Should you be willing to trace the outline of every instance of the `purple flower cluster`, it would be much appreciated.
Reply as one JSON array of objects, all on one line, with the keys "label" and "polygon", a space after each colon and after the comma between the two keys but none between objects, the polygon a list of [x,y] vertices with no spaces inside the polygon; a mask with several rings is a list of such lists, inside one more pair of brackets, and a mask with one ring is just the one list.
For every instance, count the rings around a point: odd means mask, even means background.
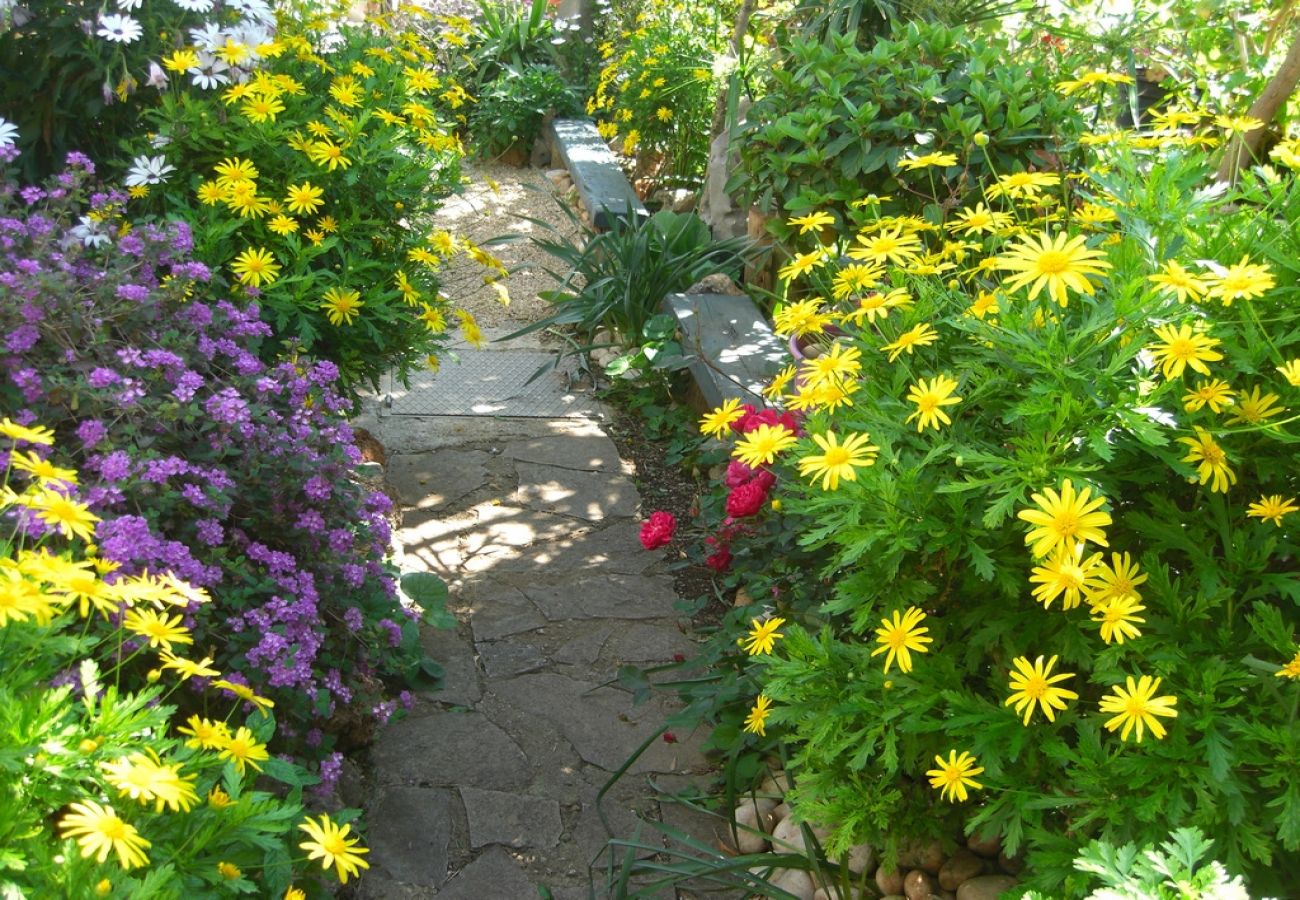
[{"label": "purple flower cluster", "polygon": [[[365,490],[349,476],[359,459],[345,414],[349,404],[336,390],[337,366],[300,357],[263,362],[269,330],[254,303],[221,297],[208,268],[187,258],[193,237],[182,223],[123,226],[116,193],[92,194],[87,212],[89,161],[70,159],[70,168],[44,189],[0,188],[0,408],[20,421],[36,421],[55,429],[60,454],[81,472],[81,494],[101,518],[95,536],[100,552],[128,573],[167,570],[209,591],[215,602],[189,611],[197,646],[216,656],[220,670],[273,699],[285,734],[304,735],[296,749],[320,757],[332,750],[335,717],[384,719],[398,707],[380,694],[382,682],[419,667],[418,641],[385,563],[390,537],[388,497]],[[108,244],[69,236],[86,216],[105,226]]]}]

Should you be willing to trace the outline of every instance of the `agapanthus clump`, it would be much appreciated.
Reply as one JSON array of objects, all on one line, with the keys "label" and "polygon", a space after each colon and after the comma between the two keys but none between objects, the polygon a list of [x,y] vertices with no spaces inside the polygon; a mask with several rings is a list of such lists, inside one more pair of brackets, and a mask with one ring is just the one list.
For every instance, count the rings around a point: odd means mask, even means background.
[{"label": "agapanthus clump", "polygon": [[43,189],[47,195],[30,204],[12,182],[0,190],[0,288],[12,302],[0,303],[0,404],[19,424],[38,419],[52,428],[81,471],[80,494],[96,520],[92,536],[100,554],[127,575],[166,570],[211,593],[218,601],[185,613],[185,625],[227,675],[229,696],[264,695],[275,701],[284,734],[320,730],[324,739],[297,747],[313,756],[333,750],[332,721],[371,721],[383,680],[417,668],[421,657],[411,612],[402,608],[388,567],[390,499],[357,485],[349,475],[358,460],[333,364],[297,356],[268,365],[261,360],[269,331],[254,305],[236,305],[213,285],[208,268],[190,259],[190,231],[182,224],[131,226],[113,193],[94,193],[86,166],[73,166]]}]

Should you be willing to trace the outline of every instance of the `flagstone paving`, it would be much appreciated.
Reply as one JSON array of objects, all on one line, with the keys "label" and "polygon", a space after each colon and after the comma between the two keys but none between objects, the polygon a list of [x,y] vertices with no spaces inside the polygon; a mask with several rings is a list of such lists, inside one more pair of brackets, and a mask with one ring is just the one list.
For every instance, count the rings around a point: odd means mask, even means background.
[{"label": "flagstone paving", "polygon": [[[363,421],[389,449],[387,477],[400,495],[405,518],[398,532],[404,570],[433,571],[449,583],[456,630],[425,629],[425,648],[446,667],[442,689],[420,696],[409,716],[382,731],[372,749],[366,820],[373,868],[360,883],[359,896],[370,898],[462,897],[488,900],[538,897],[542,887],[559,900],[604,896],[607,830],[596,804],[601,787],[647,739],[655,737],[673,707],[662,695],[637,706],[615,678],[620,665],[665,663],[692,648],[665,563],[637,543],[639,498],[631,469],[595,420],[394,416]],[[656,738],[602,802],[612,832],[629,839],[643,817],[663,817],[649,778],[680,784],[706,780],[708,768],[698,749],[703,735],[678,733],[674,744]],[[666,815],[681,825],[680,810]]]}]

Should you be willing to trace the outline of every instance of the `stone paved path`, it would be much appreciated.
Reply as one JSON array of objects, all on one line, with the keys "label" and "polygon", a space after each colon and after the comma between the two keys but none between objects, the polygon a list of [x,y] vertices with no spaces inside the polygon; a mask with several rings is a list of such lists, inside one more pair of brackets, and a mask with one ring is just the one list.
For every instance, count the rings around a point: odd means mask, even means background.
[{"label": "stone paved path", "polygon": [[[382,731],[371,753],[373,774],[366,814],[373,869],[361,882],[359,895],[370,898],[444,897],[471,900],[526,900],[546,887],[557,900],[586,898],[593,877],[596,897],[606,897],[602,851],[609,836],[597,811],[597,791],[641,743],[659,729],[670,709],[663,697],[635,706],[629,693],[612,683],[619,665],[665,662],[691,649],[670,578],[657,554],[645,553],[637,543],[639,499],[630,470],[595,420],[391,417],[363,421],[389,449],[388,479],[400,493],[405,512],[399,534],[406,570],[432,571],[448,581],[459,626],[455,631],[425,630],[426,649],[447,668],[444,689],[421,697],[410,716]],[[677,744],[657,740],[604,799],[605,814],[618,836],[631,837],[641,816],[681,818],[678,806],[660,810],[647,778],[679,790],[708,771],[697,749],[702,735],[679,734]]]}]

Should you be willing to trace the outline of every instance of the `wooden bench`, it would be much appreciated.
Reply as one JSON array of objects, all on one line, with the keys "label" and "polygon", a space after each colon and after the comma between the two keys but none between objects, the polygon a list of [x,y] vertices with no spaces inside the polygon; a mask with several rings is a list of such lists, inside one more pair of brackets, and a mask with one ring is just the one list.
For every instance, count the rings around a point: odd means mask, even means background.
[{"label": "wooden bench", "polygon": [[593,226],[600,230],[608,230],[616,219],[625,222],[648,217],[648,211],[639,199],[615,157],[591,120],[583,119],[556,119],[550,123],[547,136],[553,147],[553,158],[559,158],[568,170]]},{"label": "wooden bench", "polygon": [[749,297],[741,295],[713,294],[669,294],[661,307],[678,321],[684,352],[694,356],[690,370],[699,393],[698,402],[704,409],[713,409],[732,397],[759,407],[767,403],[760,393],[778,370],[790,362],[788,342],[774,334],[766,320]]}]

